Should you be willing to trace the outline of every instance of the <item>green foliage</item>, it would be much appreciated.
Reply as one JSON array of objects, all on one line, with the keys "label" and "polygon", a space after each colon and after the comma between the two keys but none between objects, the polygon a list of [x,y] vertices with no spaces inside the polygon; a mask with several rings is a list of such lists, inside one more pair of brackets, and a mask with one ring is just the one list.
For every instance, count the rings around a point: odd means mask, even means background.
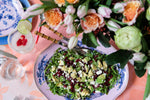
[{"label": "green foliage", "polygon": [[90,47],[93,47],[95,48],[100,45],[97,43],[97,40],[93,33],[92,32],[90,33],[84,34],[86,33],[83,34],[82,43]]},{"label": "green foliage", "polygon": [[145,74],[146,70],[144,68],[146,64],[146,62],[141,63],[135,62],[134,63],[135,68],[134,68],[137,76],[140,77],[141,77]]},{"label": "green foliage", "polygon": [[143,99],[144,100],[147,98],[150,92],[150,75],[148,74],[147,76],[147,80],[146,84],[145,91]]},{"label": "green foliage", "polygon": [[112,2],[112,0],[107,0],[106,3],[106,4],[109,8]]},{"label": "green foliage", "polygon": [[[44,8],[44,11],[51,10],[49,9],[57,8],[59,6],[56,4],[55,3],[53,0],[39,0],[44,4],[40,7],[41,9]],[[38,9],[38,8],[37,7],[37,9]]]},{"label": "green foliage", "polygon": [[132,54],[134,53],[132,51],[124,50],[119,50],[107,56],[105,60],[108,65],[113,65],[119,63],[120,63],[120,67],[123,68],[124,68],[124,67],[127,63],[133,56]]},{"label": "green foliage", "polygon": [[98,38],[101,43],[104,47],[110,47],[109,41],[101,32],[98,34]]},{"label": "green foliage", "polygon": [[141,51],[145,53],[147,53],[149,49],[148,46],[148,45],[145,39],[144,38],[143,36],[141,42],[142,46],[142,50]]}]

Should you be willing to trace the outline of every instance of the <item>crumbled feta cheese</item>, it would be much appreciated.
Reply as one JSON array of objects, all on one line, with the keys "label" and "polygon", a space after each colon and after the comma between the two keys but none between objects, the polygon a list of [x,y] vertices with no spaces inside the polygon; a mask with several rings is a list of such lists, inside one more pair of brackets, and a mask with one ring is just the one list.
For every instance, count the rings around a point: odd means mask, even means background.
[{"label": "crumbled feta cheese", "polygon": [[77,63],[76,62],[72,63],[76,65]]},{"label": "crumbled feta cheese", "polygon": [[64,63],[61,59],[59,62],[59,65],[64,65]]},{"label": "crumbled feta cheese", "polygon": [[97,75],[102,74],[102,71],[100,70],[96,72]]},{"label": "crumbled feta cheese", "polygon": [[81,69],[79,72],[78,70],[78,74],[82,74],[82,73]]},{"label": "crumbled feta cheese", "polygon": [[93,82],[90,82],[90,84],[95,85],[95,81],[91,81]]},{"label": "crumbled feta cheese", "polygon": [[58,65],[58,70],[60,68],[61,69],[63,67],[59,66]]},{"label": "crumbled feta cheese", "polygon": [[72,83],[74,83],[74,80],[71,80]]},{"label": "crumbled feta cheese", "polygon": [[80,66],[84,66],[85,65],[81,62],[79,62]]}]

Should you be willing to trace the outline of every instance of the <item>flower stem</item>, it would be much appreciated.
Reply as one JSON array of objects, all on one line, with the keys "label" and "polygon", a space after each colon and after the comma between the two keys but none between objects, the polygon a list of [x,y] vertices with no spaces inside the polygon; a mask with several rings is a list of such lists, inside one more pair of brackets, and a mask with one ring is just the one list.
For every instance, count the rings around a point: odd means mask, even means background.
[{"label": "flower stem", "polygon": [[146,84],[145,91],[143,99],[144,100],[147,98],[150,93],[150,75],[148,73],[147,78],[147,80]]}]

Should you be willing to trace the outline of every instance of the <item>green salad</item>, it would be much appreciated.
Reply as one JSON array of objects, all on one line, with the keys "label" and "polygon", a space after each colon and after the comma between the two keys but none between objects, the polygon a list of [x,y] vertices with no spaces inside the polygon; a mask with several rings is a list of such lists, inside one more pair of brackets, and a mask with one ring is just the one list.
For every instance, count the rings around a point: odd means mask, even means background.
[{"label": "green salad", "polygon": [[120,77],[119,73],[116,69],[116,65],[108,66],[105,61],[105,59],[107,55],[101,54],[100,53],[96,51],[90,51],[89,49],[85,55],[81,55],[75,51],[67,49],[68,50],[62,50],[60,47],[50,59],[48,64],[45,69],[45,77],[48,85],[53,94],[57,94],[61,96],[67,96],[72,99],[84,99],[88,97],[89,98],[92,93],[99,92],[106,94],[108,94],[109,90],[115,86],[116,82]]}]

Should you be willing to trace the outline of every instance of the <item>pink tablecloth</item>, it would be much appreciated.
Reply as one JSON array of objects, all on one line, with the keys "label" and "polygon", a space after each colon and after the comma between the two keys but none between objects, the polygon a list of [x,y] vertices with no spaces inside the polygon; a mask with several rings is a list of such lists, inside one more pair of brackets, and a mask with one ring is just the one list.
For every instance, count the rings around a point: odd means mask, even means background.
[{"label": "pink tablecloth", "polygon": [[[25,54],[20,54],[10,49],[8,45],[1,45],[0,48],[1,49],[13,54],[17,56],[21,64],[23,64],[23,66],[27,68],[27,72],[25,76],[19,80],[12,80],[10,81],[0,78],[0,100],[14,100],[14,98],[22,98],[22,100],[24,100],[25,97],[29,98],[32,100],[46,100],[46,99],[42,93],[38,90],[35,84],[34,79],[33,72],[34,64],[39,54],[50,45],[52,44],[52,42],[41,38],[39,38],[39,40],[32,52]],[[129,82],[126,89],[117,99],[118,100],[142,100],[143,98],[145,88],[146,80],[146,74],[144,77],[140,78],[138,78],[135,74],[133,66],[129,64]],[[38,22],[39,24],[39,19],[38,17],[34,17],[32,22],[33,26],[32,34],[33,33],[37,30]],[[44,28],[42,28],[42,32],[43,32],[55,38],[59,39],[58,37],[51,32]],[[39,3],[41,2],[38,0],[30,0],[30,4]],[[70,36],[66,35],[63,29],[60,29],[61,32],[68,37]],[[34,34],[34,38],[36,39],[36,37]]]}]

